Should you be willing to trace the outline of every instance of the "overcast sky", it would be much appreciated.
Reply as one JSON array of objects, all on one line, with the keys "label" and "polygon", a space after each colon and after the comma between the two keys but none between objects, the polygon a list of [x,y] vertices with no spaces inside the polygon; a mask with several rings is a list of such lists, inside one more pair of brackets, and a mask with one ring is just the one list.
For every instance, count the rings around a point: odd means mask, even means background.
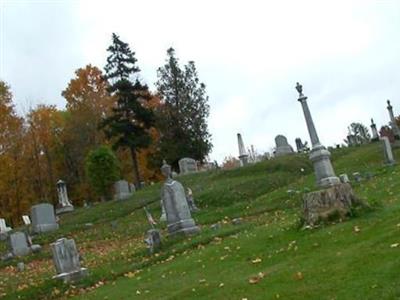
[{"label": "overcast sky", "polygon": [[391,99],[396,116],[400,114],[400,1],[291,1],[175,0],[110,1],[70,0],[33,1],[0,0],[0,78],[10,85],[19,111],[26,111],[28,107],[41,103],[54,104],[63,109],[66,103],[60,94],[74,75],[75,70],[88,64],[104,67],[112,32],[119,34],[122,40],[128,42],[136,53],[143,80],[154,90],[157,68],[164,64],[167,48],[173,45],[181,62],[195,61],[201,80],[206,84],[211,106],[209,125],[214,147],[210,157],[219,161],[228,155],[238,156],[236,133],[240,132],[248,148],[252,143],[259,152],[268,151],[275,145],[274,139],[277,134],[284,134],[295,148],[295,137],[310,140],[295,87],[296,80],[301,82],[321,141],[327,146],[342,142],[347,132],[347,126],[352,122],[362,122],[369,127],[372,116],[379,127],[388,122],[386,99]]}]

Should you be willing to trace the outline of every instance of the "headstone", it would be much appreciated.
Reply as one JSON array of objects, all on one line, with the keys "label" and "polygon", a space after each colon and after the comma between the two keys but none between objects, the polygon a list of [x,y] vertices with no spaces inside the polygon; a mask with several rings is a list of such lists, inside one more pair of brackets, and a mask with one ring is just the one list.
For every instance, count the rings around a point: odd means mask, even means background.
[{"label": "headstone", "polygon": [[390,125],[392,129],[395,139],[398,140],[400,139],[400,130],[396,122],[393,111],[393,107],[391,105],[390,100],[387,100],[387,104],[388,104],[387,108],[389,113],[390,119]]},{"label": "headstone", "polygon": [[395,164],[395,160],[393,154],[390,142],[388,137],[386,136],[382,136],[381,139],[383,146],[384,157],[384,161],[386,165],[393,165]]},{"label": "headstone", "polygon": [[146,243],[149,250],[149,253],[152,254],[160,248],[161,244],[161,236],[159,230],[155,229],[151,229],[147,231],[147,234],[145,239],[145,243]]},{"label": "headstone", "polygon": [[23,221],[26,226],[31,225],[31,221],[29,217],[30,216],[24,215],[22,217]]},{"label": "headstone", "polygon": [[303,143],[301,139],[302,138],[296,138],[295,140],[297,151],[298,153],[307,152],[309,150],[307,145],[308,143],[309,142],[305,142]]},{"label": "headstone", "polygon": [[28,244],[27,238],[25,233],[21,232],[15,232],[9,235],[9,240],[8,240],[10,252],[15,256],[23,256],[28,255],[31,251],[31,250]]},{"label": "headstone", "polygon": [[239,154],[240,166],[243,166],[248,164],[248,158],[249,156],[245,149],[244,143],[242,137],[240,133],[237,133],[238,144],[239,150]]},{"label": "headstone", "polygon": [[195,204],[193,197],[193,193],[191,189],[189,188],[187,188],[187,192],[186,197],[189,207],[189,208],[191,212],[195,212],[199,211],[199,209]]},{"label": "headstone", "polygon": [[348,183],[350,182],[349,178],[347,174],[340,174],[339,176],[341,183]]},{"label": "headstone", "polygon": [[178,161],[180,172],[180,174],[186,174],[193,173],[198,171],[197,164],[196,160],[195,160],[191,158],[183,158]]},{"label": "headstone", "polygon": [[195,223],[191,216],[190,210],[187,202],[184,189],[181,183],[171,178],[171,168],[165,161],[161,169],[162,174],[167,178],[162,188],[162,197],[163,203],[165,207],[167,219],[167,225],[168,231],[170,235],[175,235],[180,234],[189,235],[198,233],[200,229]]},{"label": "headstone", "polygon": [[80,259],[74,239],[70,239],[62,238],[53,243],[50,245],[52,250],[53,260],[57,274],[52,278],[62,280],[65,282],[75,282],[86,276],[88,273],[87,269],[80,266]]},{"label": "headstone", "polygon": [[74,209],[73,205],[70,202],[68,198],[66,183],[62,180],[59,180],[56,185],[57,186],[58,200],[59,201],[58,205],[56,209],[56,214],[60,214],[73,211]]},{"label": "headstone", "polygon": [[0,218],[0,240],[3,240],[7,239],[8,233],[8,232],[12,230],[12,228],[7,226],[5,220],[6,219]]},{"label": "headstone", "polygon": [[24,262],[18,262],[17,264],[17,268],[19,272],[23,272],[25,269],[25,267]]},{"label": "headstone", "polygon": [[39,233],[57,230],[59,226],[56,221],[53,205],[46,203],[43,203],[32,206],[31,209],[32,231],[35,233]]},{"label": "headstone", "polygon": [[310,111],[307,102],[307,97],[303,94],[303,90],[301,85],[297,82],[296,89],[299,94],[298,101],[301,103],[306,121],[307,127],[310,135],[310,139],[312,144],[312,149],[309,156],[311,161],[312,161],[316,177],[317,185],[323,188],[329,187],[340,183],[340,179],[336,176],[332,165],[330,159],[330,152],[320,143]]},{"label": "headstone", "polygon": [[275,141],[276,145],[275,156],[277,156],[277,157],[286,155],[294,153],[293,148],[289,145],[286,137],[282,135],[278,135],[277,137],[276,135]]},{"label": "headstone", "polygon": [[372,136],[371,141],[376,142],[374,141],[379,141],[379,136],[376,125],[374,122],[374,121],[371,117],[371,123],[370,128],[371,126]]},{"label": "headstone", "polygon": [[130,184],[125,180],[120,180],[116,182],[115,181],[114,186],[115,193],[114,198],[116,200],[124,200],[129,199],[132,195],[134,191],[134,189],[132,189],[132,185]]}]

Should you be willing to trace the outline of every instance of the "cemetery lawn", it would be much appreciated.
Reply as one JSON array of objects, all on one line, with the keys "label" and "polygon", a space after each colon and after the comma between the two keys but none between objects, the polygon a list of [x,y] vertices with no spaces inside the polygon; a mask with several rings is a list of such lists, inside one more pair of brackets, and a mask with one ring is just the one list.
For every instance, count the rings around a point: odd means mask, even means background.
[{"label": "cemetery lawn", "polygon": [[[363,177],[361,183],[351,183],[357,195],[371,206],[367,209],[356,211],[351,219],[310,229],[303,229],[300,220],[301,199],[304,192],[315,189],[312,167],[306,155],[283,157],[228,171],[214,171],[178,177],[179,181],[192,188],[197,206],[202,210],[193,216],[202,230],[200,234],[190,238],[168,239],[164,225],[161,226],[164,244],[157,254],[148,255],[142,238],[149,227],[142,206],[146,205],[157,220],[160,215],[160,184],[148,187],[134,194],[133,199],[118,202],[114,201],[79,209],[62,217],[59,231],[36,237],[34,242],[44,246],[41,253],[0,263],[0,297],[7,299],[62,299],[72,297],[79,299],[308,299],[400,299],[400,166],[386,167],[382,165],[383,154],[379,144],[372,144],[361,147],[333,150],[332,161],[337,174],[346,173],[360,172]],[[68,286],[50,279],[55,273],[48,244],[61,237],[74,238],[83,258],[82,265],[89,268],[90,275],[78,284]],[[20,260],[25,262],[26,270],[18,273],[16,265]],[[238,226],[232,223],[233,218],[243,218]],[[220,224],[220,229],[212,229],[211,224]],[[394,150],[395,157],[400,157],[400,150]]]}]

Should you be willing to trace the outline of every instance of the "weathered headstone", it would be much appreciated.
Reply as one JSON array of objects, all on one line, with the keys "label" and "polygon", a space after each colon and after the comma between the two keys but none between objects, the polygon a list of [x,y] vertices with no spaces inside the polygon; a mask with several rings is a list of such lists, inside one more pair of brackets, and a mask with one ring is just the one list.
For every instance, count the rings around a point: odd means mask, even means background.
[{"label": "weathered headstone", "polygon": [[75,282],[86,276],[88,273],[87,269],[80,266],[80,259],[74,239],[70,239],[62,238],[53,243],[50,245],[52,250],[53,260],[57,274],[52,278],[62,280],[65,282]]},{"label": "weathered headstone", "polygon": [[289,145],[286,137],[282,135],[279,135],[275,137],[276,148],[275,153],[276,158],[277,157],[282,156],[294,153],[293,148]]},{"label": "weathered headstone", "polygon": [[149,250],[149,253],[152,254],[160,248],[161,244],[161,236],[159,230],[155,229],[151,229],[147,231],[147,236],[146,234],[145,242]]},{"label": "weathered headstone", "polygon": [[339,176],[341,183],[348,183],[350,182],[349,178],[347,174],[340,174]]},{"label": "weathered headstone", "polygon": [[190,210],[187,202],[184,189],[181,183],[171,178],[171,168],[165,161],[161,169],[162,174],[167,178],[162,188],[162,197],[163,203],[165,207],[167,219],[167,225],[168,231],[170,235],[184,234],[187,235],[199,233],[200,229],[195,223],[191,216]]},{"label": "weathered headstone", "polygon": [[376,125],[374,122],[374,121],[371,117],[371,123],[370,128],[371,126],[372,136],[371,141],[376,142],[374,141],[379,141],[379,136]]},{"label": "weathered headstone", "polygon": [[12,230],[12,228],[7,226],[5,220],[6,219],[0,218],[0,240],[5,240],[7,238],[8,234],[8,232]]},{"label": "weathered headstone", "polygon": [[330,159],[330,152],[320,143],[309,108],[308,109],[307,98],[303,93],[301,84],[297,83],[296,88],[299,94],[298,101],[301,103],[309,132],[312,145],[312,149],[310,153],[310,159],[313,163],[315,173],[317,181],[317,185],[320,187],[327,187],[335,185],[340,183],[339,178],[335,175]]},{"label": "weathered headstone", "polygon": [[116,200],[124,200],[129,199],[132,195],[134,191],[134,190],[131,184],[130,184],[125,180],[120,180],[116,182],[115,181],[114,186],[115,193],[114,198]]},{"label": "weathered headstone", "polygon": [[32,229],[34,233],[39,233],[57,230],[59,226],[56,221],[53,205],[48,203],[41,203],[31,207],[31,211]]},{"label": "weathered headstone", "polygon": [[384,159],[386,165],[393,165],[395,164],[395,160],[393,154],[390,142],[388,137],[386,136],[382,136],[381,139],[383,145]]},{"label": "weathered headstone", "polygon": [[299,153],[305,152],[308,151],[308,147],[307,146],[308,142],[304,142],[304,144],[301,139],[302,138],[296,138],[295,141],[298,154]]},{"label": "weathered headstone", "polygon": [[66,184],[63,180],[59,180],[56,185],[57,186],[58,200],[59,201],[58,205],[56,209],[56,214],[60,214],[70,212],[74,210],[73,206],[70,202],[68,198],[68,196]]},{"label": "weathered headstone", "polygon": [[183,158],[178,161],[180,172],[180,174],[186,174],[193,173],[198,171],[197,164],[196,160],[195,160],[191,158]]},{"label": "weathered headstone", "polygon": [[240,166],[243,166],[248,164],[248,156],[249,156],[247,152],[246,151],[242,137],[240,133],[237,133],[238,144],[239,150],[239,154]]},{"label": "weathered headstone", "polygon": [[396,122],[393,111],[393,107],[391,105],[390,100],[387,100],[387,104],[388,104],[387,108],[389,113],[390,119],[390,125],[392,129],[394,136],[396,140],[400,140],[400,130]]},{"label": "weathered headstone", "polygon": [[14,257],[17,256],[24,256],[29,254],[32,252],[36,252],[40,250],[42,246],[38,245],[32,245],[29,237],[26,233],[22,232],[14,232],[9,235],[8,240],[8,247],[10,252]]}]

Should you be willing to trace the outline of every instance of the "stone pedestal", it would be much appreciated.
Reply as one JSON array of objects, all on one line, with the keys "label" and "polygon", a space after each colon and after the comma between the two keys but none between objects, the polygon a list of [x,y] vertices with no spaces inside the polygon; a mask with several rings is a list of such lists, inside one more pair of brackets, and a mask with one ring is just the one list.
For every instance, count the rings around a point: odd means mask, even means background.
[{"label": "stone pedestal", "polygon": [[181,183],[172,179],[171,176],[171,167],[165,163],[164,164],[161,169],[162,172],[167,178],[162,188],[162,200],[165,208],[167,219],[167,225],[168,231],[170,235],[175,235],[180,234],[189,235],[198,233],[200,229],[195,223],[191,216],[190,210],[187,202],[184,189]]},{"label": "stone pedestal", "polygon": [[83,277],[87,276],[88,272],[86,268],[82,268],[80,265],[79,255],[76,246],[75,241],[72,239],[61,238],[54,243],[50,244],[53,256],[53,261],[56,269],[57,275],[53,276],[54,279],[59,279],[65,282],[73,282],[78,281]]},{"label": "stone pedestal", "polygon": [[73,211],[74,209],[73,205],[69,202],[67,191],[66,184],[63,180],[59,180],[57,183],[58,200],[59,202],[57,207],[56,208],[56,215],[61,214]]},{"label": "stone pedestal", "polygon": [[41,203],[43,204],[38,204],[31,207],[32,232],[36,233],[40,233],[57,230],[59,226],[56,221],[54,211],[54,206],[48,203]]},{"label": "stone pedestal", "polygon": [[246,151],[243,140],[240,133],[238,133],[237,136],[238,141],[239,153],[240,166],[244,166],[248,164],[248,158],[249,156],[247,152]]},{"label": "stone pedestal", "polygon": [[303,215],[305,223],[306,224],[311,226],[328,221],[340,219],[343,220],[351,213],[351,208],[361,203],[355,196],[349,183],[341,183],[329,188],[305,194],[303,200]]}]

